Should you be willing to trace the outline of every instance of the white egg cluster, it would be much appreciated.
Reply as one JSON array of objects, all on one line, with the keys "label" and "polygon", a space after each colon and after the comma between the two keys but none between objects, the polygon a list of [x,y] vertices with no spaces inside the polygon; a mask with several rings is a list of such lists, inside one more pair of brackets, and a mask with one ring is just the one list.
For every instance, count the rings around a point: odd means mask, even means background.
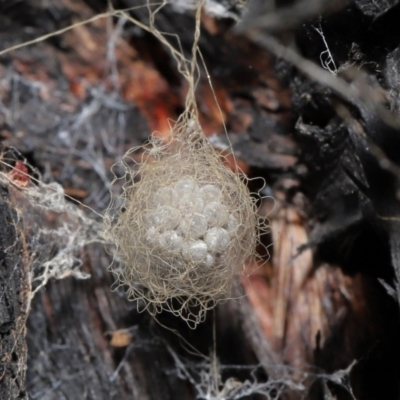
[{"label": "white egg cluster", "polygon": [[160,187],[151,197],[149,207],[145,216],[145,222],[147,227],[146,238],[147,244],[156,250],[173,254],[178,258],[189,263],[206,267],[214,266],[222,252],[227,248],[232,238],[236,233],[238,222],[235,216],[229,214],[228,208],[223,204],[223,198],[221,190],[213,184],[198,185],[194,180],[187,179],[178,181],[172,186]]}]

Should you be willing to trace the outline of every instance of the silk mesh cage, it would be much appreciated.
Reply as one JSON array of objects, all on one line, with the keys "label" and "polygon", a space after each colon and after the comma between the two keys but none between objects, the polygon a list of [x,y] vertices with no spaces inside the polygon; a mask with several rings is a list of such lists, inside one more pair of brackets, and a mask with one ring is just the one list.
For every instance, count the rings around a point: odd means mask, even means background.
[{"label": "silk mesh cage", "polygon": [[[221,154],[217,153],[207,140],[199,123],[195,95],[195,77],[198,70],[196,61],[197,45],[200,34],[200,5],[196,13],[196,27],[191,61],[186,60],[175,48],[170,51],[178,63],[178,68],[189,83],[185,112],[171,128],[170,137],[163,142],[154,135],[144,146],[129,150],[120,164],[126,174],[121,178],[116,178],[114,183],[122,179],[122,191],[113,198],[104,218],[104,235],[106,240],[114,244],[116,258],[120,261],[112,264],[111,270],[118,275],[118,283],[125,287],[128,297],[154,314],[166,309],[180,316],[195,326],[204,319],[206,310],[213,308],[218,301],[231,297],[233,286],[244,269],[245,262],[254,255],[261,233],[265,231],[265,221],[257,215],[256,199],[250,195],[244,175],[234,172],[223,163]],[[171,46],[154,27],[154,13],[150,17],[151,30],[166,46]],[[141,158],[137,162],[137,153],[141,153]]]}]

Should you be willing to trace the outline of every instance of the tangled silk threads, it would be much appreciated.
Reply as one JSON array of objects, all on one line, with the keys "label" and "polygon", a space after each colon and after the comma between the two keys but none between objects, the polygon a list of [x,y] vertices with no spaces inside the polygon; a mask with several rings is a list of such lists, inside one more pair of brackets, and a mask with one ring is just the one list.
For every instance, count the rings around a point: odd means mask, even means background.
[{"label": "tangled silk threads", "polygon": [[[107,238],[115,244],[118,257],[123,265],[119,272],[120,282],[126,287],[130,298],[144,300],[153,312],[167,309],[187,318],[191,313],[192,306],[198,306],[194,322],[199,322],[204,315],[205,310],[213,306],[216,301],[228,297],[233,283],[243,268],[245,261],[254,254],[258,238],[257,226],[259,222],[254,201],[239,175],[233,172],[222,163],[221,156],[209,145],[195,117],[177,122],[168,144],[162,145],[154,137],[144,149],[142,160],[134,170],[126,162],[136,149],[132,149],[125,157],[124,165],[126,173],[122,194],[122,206],[117,210],[112,204],[105,218],[105,231]],[[177,305],[172,306],[171,298]]]}]

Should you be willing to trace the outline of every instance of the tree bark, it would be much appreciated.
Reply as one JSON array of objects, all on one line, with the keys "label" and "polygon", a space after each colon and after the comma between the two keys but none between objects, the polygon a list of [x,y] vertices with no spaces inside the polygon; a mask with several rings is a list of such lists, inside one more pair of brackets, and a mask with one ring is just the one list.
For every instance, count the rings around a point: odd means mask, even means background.
[{"label": "tree bark", "polygon": [[[101,17],[39,42],[0,55],[0,135],[2,140],[0,210],[0,399],[183,399],[205,398],[202,389],[214,390],[214,398],[247,399],[271,398],[344,399],[396,399],[399,395],[400,354],[399,285],[399,117],[400,69],[399,2],[358,0],[346,2],[277,1],[274,10],[254,0],[239,27],[233,27],[244,2],[220,0],[218,8],[209,1],[208,12],[222,11],[220,18],[203,13],[200,49],[207,71],[202,68],[196,92],[201,125],[213,145],[223,152],[231,143],[238,164],[250,178],[260,176],[266,181],[259,213],[270,218],[271,230],[263,239],[272,256],[262,253],[264,263],[249,265],[252,275],[243,277],[233,300],[219,305],[194,332],[185,323],[165,312],[155,319],[137,310],[138,304],[127,301],[122,289],[112,290],[114,278],[107,269],[113,258],[102,244],[92,244],[93,230],[99,229],[100,217],[81,217],[82,208],[70,201],[58,209],[48,192],[44,192],[42,205],[23,189],[44,190],[40,182],[59,182],[66,194],[101,213],[108,206],[112,167],[128,149],[143,143],[153,130],[163,139],[184,107],[186,86],[169,52],[151,35],[123,19]],[[0,4],[0,43],[6,48],[70,26],[107,11],[107,1],[43,2],[29,1]],[[159,30],[178,34],[185,55],[190,56],[194,23],[188,4],[167,6],[156,16]],[[48,266],[53,278],[30,301],[43,265],[61,253],[75,233],[84,235],[74,243],[68,278]],[[147,24],[148,9],[136,8],[129,15]],[[113,3],[115,8],[135,7],[139,1],[125,0]],[[248,187],[255,192],[262,188],[262,180],[251,180]],[[248,383],[253,390],[239,398]],[[235,159],[228,157],[228,165],[236,169]]]}]

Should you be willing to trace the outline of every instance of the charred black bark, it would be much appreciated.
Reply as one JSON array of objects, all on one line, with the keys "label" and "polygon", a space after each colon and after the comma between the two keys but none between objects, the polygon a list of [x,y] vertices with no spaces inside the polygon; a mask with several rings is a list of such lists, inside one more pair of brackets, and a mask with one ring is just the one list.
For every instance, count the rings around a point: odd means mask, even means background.
[{"label": "charred black bark", "polygon": [[26,331],[27,306],[26,302],[29,288],[27,274],[27,265],[24,264],[23,237],[17,229],[18,216],[16,210],[11,206],[7,189],[1,184],[0,189],[0,218],[1,222],[0,229],[0,399],[28,399],[25,386],[27,349],[25,337]]}]

